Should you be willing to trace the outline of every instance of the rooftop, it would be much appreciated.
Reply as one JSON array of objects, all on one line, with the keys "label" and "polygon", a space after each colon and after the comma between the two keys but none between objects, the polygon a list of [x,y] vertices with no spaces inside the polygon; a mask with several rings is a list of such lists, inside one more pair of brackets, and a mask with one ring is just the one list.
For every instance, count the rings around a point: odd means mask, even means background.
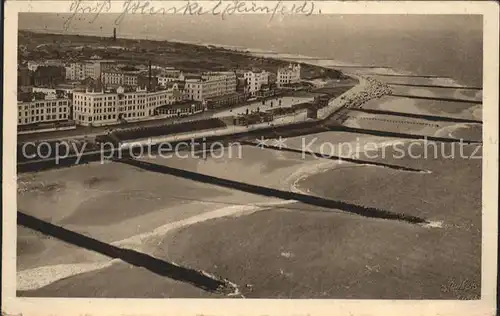
[{"label": "rooftop", "polygon": [[194,80],[192,79],[201,80],[202,78],[202,76],[201,75],[189,74],[187,75],[186,75],[183,77],[187,80]]},{"label": "rooftop", "polygon": [[117,66],[104,70],[103,69],[103,73],[125,73],[138,74],[142,72],[144,71],[133,67],[127,66],[123,67],[119,67]]},{"label": "rooftop", "polygon": [[163,72],[158,75],[159,77],[174,78],[178,78],[180,73],[179,71],[179,73],[169,72],[165,73]]},{"label": "rooftop", "polygon": [[19,93],[18,94],[18,101],[23,102],[28,102],[45,100],[49,100],[66,99],[60,94],[56,94],[56,97],[50,96],[42,92],[21,92]]},{"label": "rooftop", "polygon": [[183,81],[170,81],[172,82],[168,82],[165,87],[167,88],[171,88],[175,85],[177,85],[180,89],[184,88],[185,84],[185,82]]},{"label": "rooftop", "polygon": [[83,62],[94,63],[115,63],[116,61],[117,60],[105,59],[88,59],[90,60],[86,60]]}]

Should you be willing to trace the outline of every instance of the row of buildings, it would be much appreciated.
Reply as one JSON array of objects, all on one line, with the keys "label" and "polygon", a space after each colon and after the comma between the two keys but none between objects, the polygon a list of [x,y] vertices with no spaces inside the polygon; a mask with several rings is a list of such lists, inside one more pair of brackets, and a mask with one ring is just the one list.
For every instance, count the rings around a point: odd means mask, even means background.
[{"label": "row of buildings", "polygon": [[[87,126],[92,125],[106,125],[115,124],[120,122],[144,120],[149,117],[160,114],[157,109],[170,105],[182,103],[187,107],[191,107],[194,103],[187,105],[185,97],[177,84],[174,84],[168,88],[149,91],[145,88],[131,88],[120,87],[116,89],[107,90],[96,88],[73,92],[73,118],[76,124]],[[171,111],[168,116],[177,116],[184,113],[176,111]],[[182,110],[178,106],[175,110]]]},{"label": "row of buildings", "polygon": [[18,93],[18,125],[40,124],[41,123],[65,121],[72,119],[71,108],[71,99],[63,96],[64,95],[49,94],[38,92],[34,92],[30,93]]},{"label": "row of buildings", "polygon": [[[48,68],[57,70],[64,66],[64,72],[58,71],[56,75],[50,76],[41,84],[21,80],[17,84],[24,85],[32,84],[31,95],[18,100],[18,125],[24,125],[73,120],[76,124],[87,126],[91,125],[98,126],[114,124],[122,122],[143,120],[156,115],[169,116],[187,115],[197,113],[207,108],[227,107],[246,101],[249,97],[264,96],[273,92],[269,72],[253,70],[238,73],[233,71],[207,72],[200,74],[185,74],[179,70],[165,67],[153,75],[151,65],[147,68],[120,67],[114,62],[109,60],[95,59],[62,66],[54,62],[40,64],[28,63],[29,72],[46,74]],[[276,78],[276,86],[280,88],[300,81],[300,65],[292,65],[278,70]],[[62,77],[74,84],[62,84]],[[74,83],[90,80],[81,84]]]},{"label": "row of buildings", "polygon": [[[18,76],[21,85],[48,86],[54,86],[66,81],[80,81],[90,78],[96,80],[100,79],[103,84],[115,86],[134,86],[141,85],[140,78],[148,77],[147,69],[137,69],[126,66],[118,67],[116,61],[112,60],[103,60],[95,56],[93,59],[65,64],[59,60],[33,61],[28,61],[26,66],[20,67]],[[264,70],[260,71],[245,71],[242,76],[246,81],[250,95],[255,96],[262,88],[270,84],[270,73]],[[295,65],[290,64],[289,66],[278,69],[276,76],[276,84],[279,89],[288,85],[300,82],[300,77],[301,69],[299,64]],[[170,82],[175,81],[182,81],[186,80],[184,74],[179,70],[171,68],[162,68],[160,74],[155,77],[155,81],[160,85],[165,85]],[[28,80],[28,74],[40,79],[36,82]]]}]

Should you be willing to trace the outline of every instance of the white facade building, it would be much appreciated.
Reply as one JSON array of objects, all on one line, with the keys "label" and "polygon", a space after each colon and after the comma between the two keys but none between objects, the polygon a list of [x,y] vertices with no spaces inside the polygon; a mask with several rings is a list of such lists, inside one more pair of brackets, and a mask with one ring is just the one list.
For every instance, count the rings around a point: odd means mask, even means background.
[{"label": "white facade building", "polygon": [[186,97],[186,99],[198,101],[203,101],[203,82],[199,79],[186,79],[185,82],[185,88],[184,92]]},{"label": "white facade building", "polygon": [[116,69],[110,69],[102,71],[101,80],[105,85],[116,86],[130,86],[134,87],[138,85],[139,79],[140,71],[124,71]]},{"label": "white facade building", "polygon": [[91,61],[79,62],[71,63],[69,67],[66,72],[66,77],[71,80],[83,80],[89,77],[93,79],[97,79],[101,77],[101,72],[111,67],[113,63],[112,61],[98,60],[89,60]]},{"label": "white facade building", "polygon": [[182,72],[178,71],[180,72],[164,73],[161,74],[157,77],[158,83],[161,86],[166,86],[169,84],[168,83],[176,81],[183,81],[186,79],[185,78]]},{"label": "white facade building", "polygon": [[39,100],[34,99],[29,102],[18,101],[18,125],[24,125],[42,123],[66,120],[70,119],[70,100],[66,98],[58,98],[54,95],[46,95],[45,99]]},{"label": "white facade building", "polygon": [[269,73],[264,70],[260,72],[248,71],[244,73],[244,78],[247,82],[248,88],[249,93],[253,96],[261,89],[262,85],[267,85],[269,82]]},{"label": "white facade building", "polygon": [[73,74],[72,76],[73,71],[71,67],[72,66],[65,66],[65,74],[66,74],[65,76],[66,80],[72,80]]},{"label": "white facade building", "polygon": [[292,84],[300,82],[301,72],[300,74],[301,69],[300,64],[297,64],[293,65],[291,64],[287,67],[278,69],[277,74],[277,82],[276,82],[278,87],[282,87],[285,85]]},{"label": "white facade building", "polygon": [[203,89],[203,100],[223,95],[235,93],[236,91],[237,80],[236,73],[232,72],[210,72],[202,75]]},{"label": "white facade building", "polygon": [[175,83],[171,88],[168,89],[149,92],[145,89],[136,88],[135,90],[128,91],[120,87],[113,92],[95,91],[87,90],[84,92],[73,92],[73,118],[77,124],[87,126],[92,125],[97,126],[117,124],[122,120],[129,121],[135,121],[142,120],[154,115],[154,110],[158,107],[175,103],[183,100],[183,93]]},{"label": "white facade building", "polygon": [[187,99],[203,102],[210,98],[231,94],[236,92],[237,79],[235,72],[209,72],[202,74],[201,78],[187,78],[185,81],[185,93]]}]

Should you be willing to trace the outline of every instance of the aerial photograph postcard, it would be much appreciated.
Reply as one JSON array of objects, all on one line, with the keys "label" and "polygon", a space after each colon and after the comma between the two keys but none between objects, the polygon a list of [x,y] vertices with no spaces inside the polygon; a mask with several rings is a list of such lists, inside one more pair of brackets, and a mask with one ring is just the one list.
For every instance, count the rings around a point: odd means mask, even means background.
[{"label": "aerial photograph postcard", "polygon": [[[481,299],[484,230],[483,179],[485,133],[483,125],[489,118],[483,105],[484,17],[480,14],[314,14],[314,1],[286,8],[286,0],[268,8],[242,2],[235,8],[225,4],[196,10],[212,10],[210,14],[179,14],[159,10],[146,2],[125,12],[108,12],[108,0],[86,10],[73,0],[73,12],[18,12],[17,26],[17,82],[14,78],[18,106],[10,105],[17,131],[15,171],[16,178],[15,295],[22,298],[153,299],[187,298],[232,299],[443,300],[475,301]],[[240,9],[263,14],[234,14]]]}]

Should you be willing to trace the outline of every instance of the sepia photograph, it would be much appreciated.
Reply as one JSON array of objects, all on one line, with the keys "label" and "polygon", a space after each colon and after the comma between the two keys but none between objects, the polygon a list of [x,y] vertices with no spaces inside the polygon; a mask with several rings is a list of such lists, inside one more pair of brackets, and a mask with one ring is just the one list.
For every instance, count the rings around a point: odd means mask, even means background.
[{"label": "sepia photograph", "polygon": [[[486,28],[498,31],[498,6],[490,3],[469,9],[429,14],[414,11],[378,12],[352,4],[339,4],[340,12],[330,1],[197,1],[78,1],[57,1],[57,7],[12,0],[15,10],[4,14],[11,27],[8,60],[5,56],[4,109],[4,144],[4,200],[8,191],[10,207],[4,204],[4,238],[13,249],[3,255],[11,264],[8,290],[13,299],[28,303],[35,316],[39,299],[127,299],[217,299],[212,309],[228,300],[273,299],[277,302],[300,299],[329,300],[424,302],[478,304],[478,312],[495,311],[498,177],[498,37],[486,35]],[[125,308],[128,300],[116,300],[114,308]],[[493,12],[493,21],[481,12]]]}]

